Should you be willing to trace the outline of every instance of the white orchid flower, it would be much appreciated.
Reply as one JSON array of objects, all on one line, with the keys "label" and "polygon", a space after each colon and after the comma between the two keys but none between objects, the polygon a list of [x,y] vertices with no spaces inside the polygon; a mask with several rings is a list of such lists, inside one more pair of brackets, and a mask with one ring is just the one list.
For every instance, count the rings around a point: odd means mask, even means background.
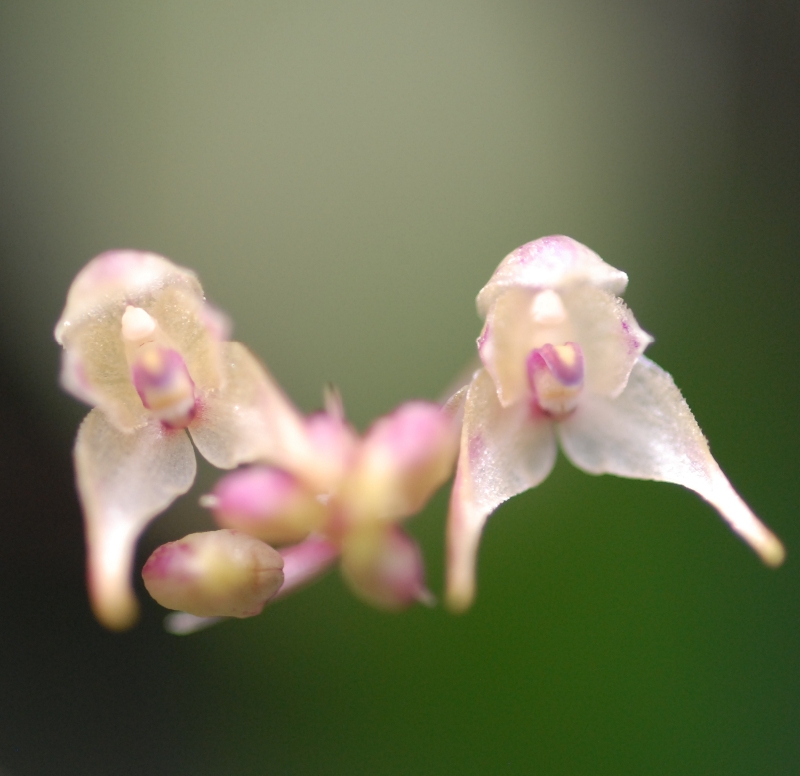
[{"label": "white orchid flower", "polygon": [[544,481],[555,463],[558,439],[566,456],[585,472],[680,483],[705,498],[768,565],[777,566],[784,560],[784,548],[737,494],[710,453],[706,440],[671,376],[641,354],[653,339],[640,328],[631,312],[618,296],[627,287],[627,275],[612,267],[586,247],[566,236],[542,237],[515,250],[504,259],[477,298],[478,312],[487,321],[477,343],[482,366],[452,402],[464,404],[460,454],[449,514],[447,600],[452,609],[463,610],[474,600],[476,551],[485,520],[502,502]]},{"label": "white orchid flower", "polygon": [[86,524],[89,592],[95,614],[106,627],[123,630],[135,620],[138,609],[131,585],[131,568],[136,541],[149,521],[190,488],[196,473],[195,455],[187,431],[202,455],[213,465],[228,469],[244,462],[274,458],[300,428],[301,420],[258,361],[239,343],[227,341],[228,319],[207,304],[195,274],[156,254],[134,251],[111,251],[94,258],[75,278],[54,335],[63,348],[61,383],[66,390],[94,407],[79,429],[74,452],[78,487]]}]

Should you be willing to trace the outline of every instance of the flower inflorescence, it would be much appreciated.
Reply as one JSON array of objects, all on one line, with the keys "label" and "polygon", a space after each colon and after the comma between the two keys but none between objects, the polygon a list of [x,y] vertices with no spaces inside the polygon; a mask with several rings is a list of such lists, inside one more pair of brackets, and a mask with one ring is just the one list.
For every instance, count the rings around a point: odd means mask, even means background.
[{"label": "flower inflorescence", "polygon": [[447,528],[447,605],[458,612],[474,599],[476,555],[484,522],[502,502],[544,481],[554,465],[558,444],[573,463],[584,471],[679,483],[708,500],[769,566],[783,562],[783,546],[738,496],[711,455],[706,440],[671,377],[642,354],[652,340],[620,298],[628,277],[575,240],[557,235],[523,245],[504,259],[477,298],[478,312],[486,321],[477,342],[480,366],[444,404],[412,400],[376,421],[361,438],[346,421],[338,393],[328,388],[324,410],[304,418],[261,364],[241,343],[229,341],[229,319],[208,304],[195,274],[153,253],[114,250],[96,257],[75,277],[54,336],[63,347],[61,382],[65,390],[94,407],[79,428],[74,451],[78,490],[85,517],[89,595],[96,617],[110,629],[126,629],[139,612],[131,581],[135,544],[148,523],[191,487],[197,470],[192,444],[216,468],[232,469],[200,503],[210,509],[220,530],[191,535],[157,549],[142,569],[146,588],[165,607],[185,612],[175,629],[185,631],[223,617],[253,617],[268,602],[319,576],[338,560],[346,584],[365,602],[385,610],[401,610],[415,602],[432,603],[419,547],[402,527],[455,472]]}]

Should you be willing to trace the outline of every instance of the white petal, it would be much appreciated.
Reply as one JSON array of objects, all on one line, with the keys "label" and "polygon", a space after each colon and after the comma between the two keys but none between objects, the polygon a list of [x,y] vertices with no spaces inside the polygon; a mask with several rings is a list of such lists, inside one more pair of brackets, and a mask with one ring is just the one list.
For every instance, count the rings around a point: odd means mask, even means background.
[{"label": "white petal", "polygon": [[504,501],[538,484],[546,478],[554,464],[557,450],[551,421],[543,416],[535,416],[526,401],[504,409],[498,401],[493,381],[485,370],[480,370],[471,384],[466,400],[459,461],[451,499],[447,536],[448,554],[447,604],[453,609],[462,610],[469,606],[474,596],[476,555],[481,532],[488,516]]},{"label": "white petal", "polygon": [[576,412],[558,426],[563,450],[576,466],[592,474],[609,473],[627,477],[677,483],[695,491],[714,506],[735,531],[770,565],[779,565],[784,557],[784,550],[779,540],[760,521],[736,493],[711,455],[707,442],[686,403],[669,374],[643,356],[635,363],[626,388],[616,400],[586,394]]},{"label": "white petal", "polygon": [[136,619],[137,606],[131,585],[131,567],[137,539],[149,521],[167,507],[176,497],[189,489],[195,477],[196,463],[190,441],[183,431],[166,430],[158,423],[147,424],[130,433],[120,431],[96,408],[84,420],[79,430],[74,451],[78,489],[83,508],[86,526],[89,588],[94,611],[99,620],[110,629],[125,629]]},{"label": "white petal", "polygon": [[580,285],[564,291],[563,297],[569,316],[572,340],[580,345],[583,352],[586,390],[612,397],[622,392],[635,362],[648,345],[653,341],[652,337],[641,329],[631,312],[621,299],[607,292],[589,285]]},{"label": "white petal", "polygon": [[490,280],[478,295],[477,305],[480,316],[485,317],[498,295],[510,288],[524,288],[532,290],[561,289],[577,283],[585,283],[619,295],[627,286],[627,275],[605,263],[598,255],[582,244],[566,236],[551,236],[541,238],[518,248],[507,256],[498,267]]},{"label": "white petal", "polygon": [[223,388],[201,394],[199,412],[189,429],[195,444],[202,455],[215,466],[227,469],[242,463],[262,460],[291,469],[290,463],[306,453],[308,446],[307,436],[302,418],[258,360],[241,343],[231,342],[221,344],[223,359]]}]

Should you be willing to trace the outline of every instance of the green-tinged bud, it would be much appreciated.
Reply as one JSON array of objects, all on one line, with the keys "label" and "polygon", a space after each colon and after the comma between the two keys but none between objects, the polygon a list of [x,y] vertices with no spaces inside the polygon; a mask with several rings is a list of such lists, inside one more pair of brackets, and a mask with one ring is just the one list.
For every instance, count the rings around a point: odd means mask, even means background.
[{"label": "green-tinged bud", "polygon": [[179,541],[169,543],[157,548],[148,560],[142,571],[145,587],[155,600],[167,609],[180,610],[201,617],[249,617],[260,613],[267,601],[275,595],[283,583],[283,560],[279,553],[266,543],[233,529],[190,534]]}]

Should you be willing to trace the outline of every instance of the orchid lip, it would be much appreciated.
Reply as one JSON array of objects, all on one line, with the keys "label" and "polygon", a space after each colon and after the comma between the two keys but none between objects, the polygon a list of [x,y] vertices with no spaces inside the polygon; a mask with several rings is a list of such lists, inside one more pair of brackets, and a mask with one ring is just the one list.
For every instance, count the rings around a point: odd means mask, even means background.
[{"label": "orchid lip", "polygon": [[196,412],[196,401],[194,385],[182,356],[177,351],[148,342],[140,348],[135,357],[131,369],[132,382],[142,402],[143,406],[153,412],[156,418],[172,428],[184,428],[190,423]]},{"label": "orchid lip", "polygon": [[578,344],[570,342],[557,346],[548,343],[531,351],[526,362],[529,383],[536,403],[540,409],[558,419],[565,417],[574,410],[583,387],[584,375],[584,365],[582,349]]}]

